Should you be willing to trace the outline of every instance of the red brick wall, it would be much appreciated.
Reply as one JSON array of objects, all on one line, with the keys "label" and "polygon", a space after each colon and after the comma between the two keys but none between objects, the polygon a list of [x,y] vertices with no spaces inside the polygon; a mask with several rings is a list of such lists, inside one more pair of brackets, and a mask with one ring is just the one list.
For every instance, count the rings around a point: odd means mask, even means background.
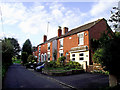
[{"label": "red brick wall", "polygon": [[[68,51],[69,54],[70,49],[74,47],[77,47],[79,43],[79,39],[77,34],[72,35],[67,37],[64,37],[63,42],[63,51],[64,51],[63,55],[65,56]],[[87,45],[89,48],[89,35],[88,31],[84,31],[84,45],[81,46]],[[57,45],[58,43],[57,48],[58,52],[57,53],[57,58],[59,58],[59,52],[60,42],[61,41],[57,40]],[[71,39],[68,38],[72,37],[71,38]]]},{"label": "red brick wall", "polygon": [[52,42],[50,42],[50,61],[52,61]]},{"label": "red brick wall", "polygon": [[[90,37],[90,41],[93,37],[95,39],[99,39],[100,38],[102,33],[105,32],[107,32],[106,28],[107,29],[106,21],[103,19],[102,20],[90,29],[89,28]],[[93,51],[91,49],[90,52],[90,63],[92,64],[93,63],[92,58]]]},{"label": "red brick wall", "polygon": [[90,40],[92,38],[99,39],[101,37],[101,33],[105,31],[106,31],[107,27],[106,22],[103,18],[102,20],[90,29],[89,28],[90,36]]}]

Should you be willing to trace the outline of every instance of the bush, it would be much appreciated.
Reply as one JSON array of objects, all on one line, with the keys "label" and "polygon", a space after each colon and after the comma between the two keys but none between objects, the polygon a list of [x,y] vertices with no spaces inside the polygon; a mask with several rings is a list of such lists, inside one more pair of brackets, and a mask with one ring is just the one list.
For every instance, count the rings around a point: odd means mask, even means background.
[{"label": "bush", "polygon": [[37,61],[37,60],[34,55],[29,55],[27,61],[28,62],[29,62],[33,63]]},{"label": "bush", "polygon": [[45,64],[45,68],[51,68],[49,67],[56,68],[56,62],[54,61],[47,62],[46,60]]},{"label": "bush", "polygon": [[70,62],[66,64],[66,66],[72,69],[72,68],[77,69],[81,69],[81,65],[77,62],[71,61]]},{"label": "bush", "polygon": [[57,61],[57,65],[58,67],[63,66],[65,66],[65,61],[66,57],[64,56],[60,56],[62,57],[59,57]]}]

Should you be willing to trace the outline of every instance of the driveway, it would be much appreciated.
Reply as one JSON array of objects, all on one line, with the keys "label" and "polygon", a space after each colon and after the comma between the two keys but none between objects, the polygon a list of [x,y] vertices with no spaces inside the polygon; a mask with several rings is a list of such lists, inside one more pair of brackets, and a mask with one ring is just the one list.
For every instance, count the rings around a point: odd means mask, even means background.
[{"label": "driveway", "polygon": [[67,84],[68,85],[72,86],[76,88],[98,88],[105,87],[109,86],[109,76],[108,75],[94,74],[87,73],[83,73],[83,74],[72,75],[66,76],[48,76],[50,77],[60,81]]},{"label": "driveway", "polygon": [[14,64],[10,66],[6,74],[6,76],[4,80],[4,81],[3,85],[4,83],[3,89],[8,88],[34,88],[32,89],[37,88],[35,89],[40,88],[64,88],[66,87],[53,80],[46,78],[43,76],[39,74],[34,73],[31,71],[26,69],[26,68],[19,64]]}]

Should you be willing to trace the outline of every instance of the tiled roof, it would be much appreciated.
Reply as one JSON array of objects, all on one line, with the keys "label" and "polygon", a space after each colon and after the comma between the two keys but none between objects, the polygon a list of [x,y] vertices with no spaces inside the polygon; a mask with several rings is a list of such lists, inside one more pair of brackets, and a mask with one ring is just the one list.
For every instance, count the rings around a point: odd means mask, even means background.
[{"label": "tiled roof", "polygon": [[64,35],[62,35],[59,37],[57,37],[57,36],[50,39],[43,43],[39,44],[40,45],[53,41],[53,40],[62,38],[68,36],[78,33],[82,31],[88,30],[89,29],[95,25],[102,20],[106,20],[103,18],[101,19],[99,19],[95,21],[89,23],[78,27],[71,30]]},{"label": "tiled roof", "polygon": [[51,38],[43,43],[39,44],[40,45],[47,43],[48,43],[57,39],[57,35],[56,37]]},{"label": "tiled roof", "polygon": [[59,37],[58,39],[61,38],[71,35],[75,34],[79,32],[84,31],[89,29],[100,21],[104,19],[105,21],[104,17],[103,19],[99,19],[95,21],[89,23],[78,27],[71,30],[67,33],[66,34]]}]

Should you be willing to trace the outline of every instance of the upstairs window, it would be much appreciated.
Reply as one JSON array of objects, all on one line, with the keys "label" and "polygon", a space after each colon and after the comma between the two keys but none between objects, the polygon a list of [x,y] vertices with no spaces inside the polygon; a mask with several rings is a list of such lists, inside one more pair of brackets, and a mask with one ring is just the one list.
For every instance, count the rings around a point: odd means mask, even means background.
[{"label": "upstairs window", "polygon": [[79,38],[79,45],[84,45],[84,32],[78,34]]},{"label": "upstairs window", "polygon": [[48,50],[50,50],[50,43],[48,43]]},{"label": "upstairs window", "polygon": [[63,39],[64,38],[60,39],[60,48],[63,48]]},{"label": "upstairs window", "polygon": [[41,50],[41,46],[39,46],[39,53]]}]

